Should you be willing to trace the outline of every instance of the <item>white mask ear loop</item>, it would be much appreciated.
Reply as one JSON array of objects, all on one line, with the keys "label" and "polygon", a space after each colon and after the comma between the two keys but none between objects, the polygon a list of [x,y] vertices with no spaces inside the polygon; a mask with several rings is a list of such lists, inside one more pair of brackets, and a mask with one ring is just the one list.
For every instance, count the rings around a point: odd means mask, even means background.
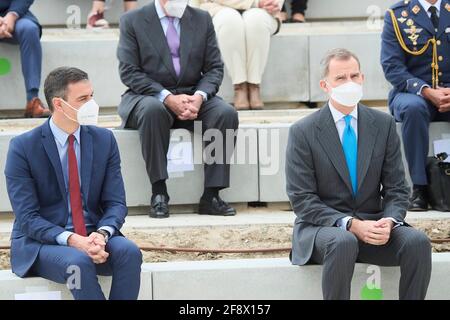
[{"label": "white mask ear loop", "polygon": [[[61,101],[63,102],[73,110],[77,112],[78,112],[78,110],[72,107],[69,103],[64,100],[65,99],[60,98]],[[74,122],[78,123],[78,121],[67,115],[65,111],[63,110],[62,109],[63,114],[70,120]]]}]

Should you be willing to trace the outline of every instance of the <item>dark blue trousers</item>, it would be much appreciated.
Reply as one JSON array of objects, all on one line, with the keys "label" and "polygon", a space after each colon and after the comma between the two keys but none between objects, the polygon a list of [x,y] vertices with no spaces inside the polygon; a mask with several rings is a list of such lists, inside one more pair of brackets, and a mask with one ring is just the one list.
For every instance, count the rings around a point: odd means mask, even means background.
[{"label": "dark blue trousers", "polygon": [[428,185],[426,173],[426,160],[428,155],[429,145],[429,123],[435,121],[450,121],[450,112],[442,113],[438,112],[436,107],[424,98],[418,95],[407,93],[398,93],[392,100],[390,107],[397,122],[402,122],[402,135],[405,154],[408,164],[410,174],[413,184],[422,185]]},{"label": "dark blue trousers", "polygon": [[104,300],[105,297],[98,282],[97,275],[112,276],[112,283],[109,300],[136,300],[138,296],[140,287],[140,279],[142,259],[142,255],[139,249],[134,243],[122,236],[114,236],[108,242],[106,246],[106,251],[110,254],[107,260],[104,264],[95,264],[89,256],[80,250],[68,246],[52,245],[43,245],[40,251],[32,270],[33,275],[39,276],[58,283],[67,283],[75,300]]},{"label": "dark blue trousers", "polygon": [[33,21],[26,16],[25,16],[17,20],[12,39],[0,39],[1,41],[13,44],[18,44],[20,48],[22,71],[25,83],[27,101],[29,101],[33,98],[38,96],[38,91],[40,87],[42,63],[42,49],[40,41],[40,27]]}]

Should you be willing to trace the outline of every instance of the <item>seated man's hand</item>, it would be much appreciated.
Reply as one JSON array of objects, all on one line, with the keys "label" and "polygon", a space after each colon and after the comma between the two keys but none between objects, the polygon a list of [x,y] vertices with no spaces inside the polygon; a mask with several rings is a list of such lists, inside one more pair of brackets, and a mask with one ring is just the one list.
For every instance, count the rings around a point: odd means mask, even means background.
[{"label": "seated man's hand", "polygon": [[422,91],[422,95],[428,100],[437,108],[439,112],[445,112],[450,111],[450,95],[448,91],[448,88],[439,88],[435,89],[429,88],[424,88]]},{"label": "seated man's hand", "polygon": [[5,19],[4,17],[0,17],[0,39],[8,38],[12,38],[12,34],[7,30],[9,29]]},{"label": "seated man's hand", "polygon": [[355,234],[358,239],[365,243],[376,245],[382,245],[386,244],[389,240],[391,231],[393,224],[392,220],[388,219],[382,219],[378,221],[362,220],[355,219],[352,224],[350,231]]},{"label": "seated man's hand", "polygon": [[165,98],[164,103],[168,108],[174,112],[177,117],[179,117],[185,112],[188,107],[189,103],[189,98],[190,96],[184,94],[176,95],[170,94]]},{"label": "seated man's hand", "polygon": [[105,250],[105,244],[104,239],[100,239],[100,237],[103,238],[103,236],[99,234],[98,235],[90,235],[89,237],[85,237],[77,234],[72,234],[68,239],[68,245],[86,253],[92,259],[94,263],[104,263],[109,255]]},{"label": "seated man's hand", "polygon": [[14,14],[10,12],[4,18],[4,22],[5,22],[7,26],[7,30],[11,35],[14,33],[16,21],[17,21],[18,17]]},{"label": "seated man's hand", "polygon": [[278,13],[281,9],[277,0],[260,0],[259,4],[259,8],[266,10],[269,14],[274,15]]}]

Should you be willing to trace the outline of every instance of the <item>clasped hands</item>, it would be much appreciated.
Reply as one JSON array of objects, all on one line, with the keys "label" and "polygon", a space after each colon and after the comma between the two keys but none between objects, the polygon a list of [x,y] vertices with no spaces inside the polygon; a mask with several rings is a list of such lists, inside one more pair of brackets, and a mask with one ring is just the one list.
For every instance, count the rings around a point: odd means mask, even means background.
[{"label": "clasped hands", "polygon": [[72,234],[68,239],[68,245],[82,251],[88,255],[92,259],[95,264],[100,264],[105,263],[109,255],[105,250],[106,243],[103,235],[96,232],[92,232],[89,236],[85,237],[77,234]]},{"label": "clasped hands", "polygon": [[351,227],[349,231],[353,233],[360,240],[365,243],[375,245],[385,245],[389,241],[390,237],[391,231],[395,223],[391,219],[383,218],[377,221],[366,220],[362,220],[354,219],[352,223]]},{"label": "clasped hands", "polygon": [[182,94],[176,95],[170,94],[164,99],[164,104],[171,110],[175,113],[179,120],[194,120],[198,117],[198,113],[203,102],[203,97],[199,94],[190,95]]},{"label": "clasped hands", "polygon": [[3,17],[0,17],[0,39],[11,38],[12,38],[12,34],[14,33],[15,25],[17,18],[17,16],[11,13],[9,13]]},{"label": "clasped hands", "polygon": [[438,87],[436,89],[432,89],[432,88],[427,87],[422,90],[422,94],[425,98],[433,103],[439,112],[443,113],[446,112],[450,111],[450,88],[446,88]]}]

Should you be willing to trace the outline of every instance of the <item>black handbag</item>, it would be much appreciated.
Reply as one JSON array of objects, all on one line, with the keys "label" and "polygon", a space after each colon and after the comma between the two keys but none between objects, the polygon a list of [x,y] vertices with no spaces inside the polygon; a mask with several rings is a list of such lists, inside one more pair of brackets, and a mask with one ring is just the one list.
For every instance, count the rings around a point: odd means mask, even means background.
[{"label": "black handbag", "polygon": [[443,152],[434,157],[428,157],[427,160],[426,170],[428,179],[428,183],[427,190],[429,203],[434,210],[443,211],[450,211],[450,163],[444,162],[444,160],[448,157],[447,153]]}]

